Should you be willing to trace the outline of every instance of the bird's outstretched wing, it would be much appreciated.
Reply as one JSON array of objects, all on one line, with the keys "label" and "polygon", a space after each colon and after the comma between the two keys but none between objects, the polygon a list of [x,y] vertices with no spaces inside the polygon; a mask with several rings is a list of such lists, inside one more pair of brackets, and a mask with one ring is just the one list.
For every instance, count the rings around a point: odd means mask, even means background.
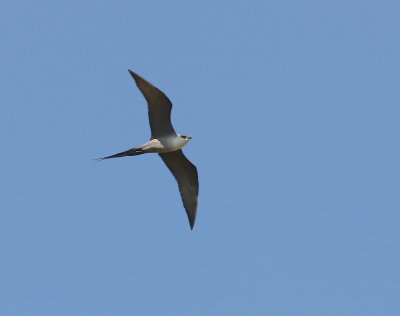
[{"label": "bird's outstretched wing", "polygon": [[131,75],[134,79],[137,86],[142,93],[148,104],[148,112],[152,138],[156,138],[167,135],[171,134],[175,134],[175,132],[171,122],[170,115],[171,115],[172,103],[164,93],[156,87],[134,72],[130,70],[128,70]]},{"label": "bird's outstretched wing", "polygon": [[175,178],[178,184],[179,189],[183,203],[185,209],[188,217],[191,229],[193,228],[196,218],[198,200],[199,188],[198,175],[196,166],[191,163],[183,154],[182,150],[178,150],[173,152],[163,153],[159,154]]}]

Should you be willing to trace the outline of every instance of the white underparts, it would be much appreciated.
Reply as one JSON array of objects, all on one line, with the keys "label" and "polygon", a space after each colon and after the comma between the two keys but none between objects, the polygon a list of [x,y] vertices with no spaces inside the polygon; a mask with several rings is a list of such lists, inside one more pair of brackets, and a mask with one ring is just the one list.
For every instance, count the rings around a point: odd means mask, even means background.
[{"label": "white underparts", "polygon": [[171,136],[166,136],[160,137],[157,139],[153,139],[141,146],[141,147],[144,152],[151,153],[164,153],[178,150],[185,146],[188,142],[191,139],[185,139],[181,137],[178,135],[169,135]]}]

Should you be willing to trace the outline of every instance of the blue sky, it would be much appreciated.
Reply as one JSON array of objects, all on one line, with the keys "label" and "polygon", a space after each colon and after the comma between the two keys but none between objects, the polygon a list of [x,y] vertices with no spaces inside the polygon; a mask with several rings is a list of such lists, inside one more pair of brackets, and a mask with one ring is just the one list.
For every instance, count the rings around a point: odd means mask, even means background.
[{"label": "blue sky", "polygon": [[[0,157],[0,315],[11,315],[363,315],[400,315],[400,158],[400,81],[399,3],[395,1],[333,1],[155,1],[9,1],[0,3],[1,64],[0,79],[0,138],[2,150]],[[142,144],[150,135],[145,101],[126,70],[131,68],[166,92],[174,104],[172,119],[177,132],[194,136],[183,152],[198,166],[200,178],[199,210],[195,229],[190,231],[174,179],[156,154],[95,163],[93,159]]]}]

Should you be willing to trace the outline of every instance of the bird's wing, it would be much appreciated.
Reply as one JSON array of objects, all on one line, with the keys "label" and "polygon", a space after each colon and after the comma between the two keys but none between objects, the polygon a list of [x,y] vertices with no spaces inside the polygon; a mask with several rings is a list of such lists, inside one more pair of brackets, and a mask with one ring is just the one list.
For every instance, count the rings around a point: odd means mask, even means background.
[{"label": "bird's wing", "polygon": [[184,207],[186,211],[189,221],[191,229],[193,229],[196,217],[197,209],[199,188],[198,175],[196,166],[191,163],[183,154],[182,150],[178,150],[173,152],[163,153],[159,154],[175,178],[178,184],[180,192]]},{"label": "bird's wing", "polygon": [[158,137],[170,134],[175,134],[174,128],[171,123],[170,114],[171,116],[172,103],[168,98],[163,92],[141,77],[137,74],[130,70],[128,70],[131,75],[134,79],[138,88],[142,93],[148,104],[148,112],[152,138],[158,138]]}]

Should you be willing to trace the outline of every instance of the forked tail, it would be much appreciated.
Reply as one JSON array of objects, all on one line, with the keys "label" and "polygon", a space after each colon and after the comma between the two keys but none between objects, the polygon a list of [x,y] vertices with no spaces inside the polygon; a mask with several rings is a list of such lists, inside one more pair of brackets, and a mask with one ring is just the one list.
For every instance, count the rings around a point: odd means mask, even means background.
[{"label": "forked tail", "polygon": [[113,155],[100,158],[96,159],[99,161],[114,158],[116,158],[128,156],[134,156],[144,154],[143,149],[139,147],[137,148],[133,148],[123,152],[118,153]]}]

